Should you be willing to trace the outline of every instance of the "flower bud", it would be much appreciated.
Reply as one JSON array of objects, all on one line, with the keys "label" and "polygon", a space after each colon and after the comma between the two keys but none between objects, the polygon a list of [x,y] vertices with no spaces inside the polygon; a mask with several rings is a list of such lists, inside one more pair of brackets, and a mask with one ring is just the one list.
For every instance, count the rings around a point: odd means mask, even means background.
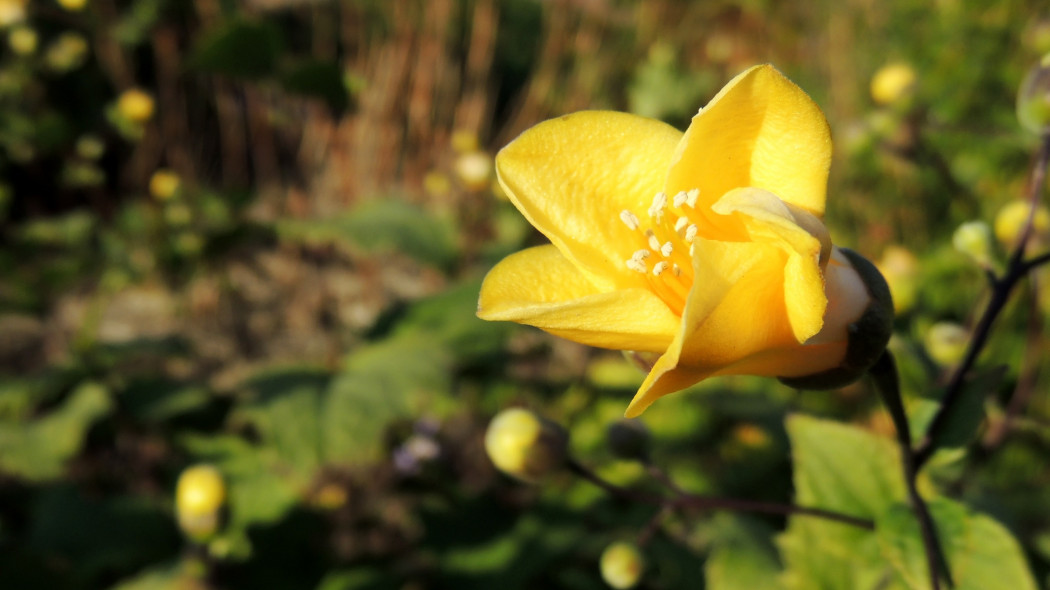
[{"label": "flower bud", "polygon": [[35,52],[38,46],[39,39],[36,31],[27,26],[19,26],[11,30],[8,36],[8,44],[12,51],[17,55],[26,56]]},{"label": "flower bud", "polygon": [[926,332],[924,339],[926,350],[931,359],[941,365],[948,366],[953,365],[962,360],[968,346],[969,332],[962,326],[952,322],[939,322],[932,325]]},{"label": "flower bud", "polygon": [[1023,80],[1017,95],[1016,110],[1019,121],[1022,127],[1028,131],[1040,135],[1050,132],[1050,53],[1043,56],[1039,63],[1030,69]]},{"label": "flower bud", "polygon": [[955,249],[962,253],[967,255],[982,266],[990,265],[992,258],[991,229],[986,222],[978,220],[962,223],[953,234],[952,242]]},{"label": "flower bud", "polygon": [[213,466],[205,464],[198,464],[185,469],[179,477],[176,487],[176,508],[178,524],[184,533],[194,541],[203,542],[215,534],[219,528],[222,515],[221,510],[226,500],[226,488],[221,473]]},{"label": "flower bud", "polygon": [[610,449],[615,456],[622,459],[644,461],[648,461],[651,438],[650,430],[639,420],[635,419],[625,419],[610,424],[607,430],[607,438]]},{"label": "flower bud", "polygon": [[[869,261],[851,250],[838,248],[836,254],[840,253],[852,267],[860,284],[849,286],[854,291],[866,291],[868,299],[862,311],[851,320],[846,328],[848,341],[844,358],[839,366],[817,374],[791,378],[781,377],[779,381],[798,389],[833,389],[845,386],[859,379],[883,353],[892,334],[894,313],[893,301],[887,283],[876,267]],[[845,300],[840,304],[851,308],[863,295],[842,293],[837,298],[829,294],[829,316],[833,315],[832,304],[836,299]]]},{"label": "flower bud", "polygon": [[870,84],[870,90],[872,98],[877,105],[890,105],[908,97],[913,93],[917,79],[916,71],[908,64],[904,63],[893,63],[882,66],[874,75]]},{"label": "flower bud", "polygon": [[[1012,248],[1020,237],[1030,212],[1031,204],[1023,200],[1014,200],[1000,209],[994,221],[994,231],[997,239],[1007,248]],[[1050,229],[1050,212],[1044,205],[1038,204],[1033,217],[1032,226],[1033,235],[1039,238],[1044,237]]]},{"label": "flower bud", "polygon": [[25,19],[26,13],[25,6],[27,0],[5,0],[0,3],[0,27],[7,27],[21,22]]},{"label": "flower bud", "polygon": [[562,466],[566,458],[568,437],[564,430],[556,424],[541,418],[532,412],[522,408],[509,408],[497,414],[490,423],[485,436],[485,450],[496,467],[505,473],[525,482],[534,483]]},{"label": "flower bud", "polygon": [[483,190],[489,186],[493,168],[493,158],[486,153],[477,151],[459,155],[454,164],[454,168],[457,175],[466,187],[472,190]]},{"label": "flower bud", "polygon": [[117,109],[121,116],[130,121],[137,123],[143,123],[149,120],[153,116],[154,108],[154,99],[149,93],[137,88],[133,88],[123,92],[118,98],[117,103]]},{"label": "flower bud", "polygon": [[149,183],[149,193],[156,199],[160,201],[165,201],[171,199],[177,192],[180,186],[180,179],[178,175],[172,171],[167,169],[159,169],[152,174]]},{"label": "flower bud", "polygon": [[600,569],[603,580],[611,587],[618,590],[624,590],[634,587],[640,580],[645,567],[645,561],[640,551],[634,544],[626,542],[618,542],[610,545],[603,551],[600,560]]}]

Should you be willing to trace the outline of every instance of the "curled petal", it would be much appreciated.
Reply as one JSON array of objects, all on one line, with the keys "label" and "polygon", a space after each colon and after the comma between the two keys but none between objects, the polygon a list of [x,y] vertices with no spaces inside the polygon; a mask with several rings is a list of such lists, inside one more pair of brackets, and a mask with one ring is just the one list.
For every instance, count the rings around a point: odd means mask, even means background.
[{"label": "curled petal", "polygon": [[486,320],[506,320],[531,325],[573,341],[602,348],[636,350],[662,353],[668,348],[678,328],[679,320],[661,300],[648,289],[632,288],[610,291],[601,291],[553,246],[538,246],[509,256],[492,269],[483,282],[478,307],[478,316]]}]

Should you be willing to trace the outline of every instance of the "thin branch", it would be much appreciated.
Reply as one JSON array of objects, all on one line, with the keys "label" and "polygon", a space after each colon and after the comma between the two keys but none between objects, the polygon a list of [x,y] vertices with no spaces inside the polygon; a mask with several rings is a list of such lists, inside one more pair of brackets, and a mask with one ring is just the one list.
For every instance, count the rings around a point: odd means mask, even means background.
[{"label": "thin branch", "polygon": [[569,470],[594,484],[617,498],[674,509],[683,509],[726,510],[784,515],[801,515],[817,517],[869,530],[874,530],[874,523],[870,520],[822,509],[792,505],[691,494],[684,491],[663,474],[661,482],[676,492],[673,497],[654,495],[610,483],[571,457],[568,461]]},{"label": "thin branch", "polygon": [[937,535],[932,517],[926,504],[917,489],[916,478],[919,467],[912,452],[910,428],[900,392],[898,372],[892,354],[886,350],[869,370],[877,389],[894,423],[901,454],[905,480],[910,503],[919,524],[931,582],[932,590],[940,590],[940,574],[943,570],[948,585],[953,586],[949,568]]},{"label": "thin branch", "polygon": [[1043,136],[1041,145],[1029,186],[1028,200],[1031,206],[1028,217],[1002,277],[993,282],[992,295],[976,326],[963,359],[952,375],[941,399],[941,405],[931,421],[925,434],[913,453],[916,471],[929,460],[936,448],[935,442],[939,433],[945,426],[952,409],[962,394],[966,375],[974,365],[979,354],[987,343],[992,325],[1004,308],[1016,284],[1025,277],[1032,268],[1046,262],[1049,254],[1040,256],[1028,261],[1024,260],[1025,248],[1032,232],[1035,210],[1046,181],[1047,168],[1050,163],[1050,134]]}]

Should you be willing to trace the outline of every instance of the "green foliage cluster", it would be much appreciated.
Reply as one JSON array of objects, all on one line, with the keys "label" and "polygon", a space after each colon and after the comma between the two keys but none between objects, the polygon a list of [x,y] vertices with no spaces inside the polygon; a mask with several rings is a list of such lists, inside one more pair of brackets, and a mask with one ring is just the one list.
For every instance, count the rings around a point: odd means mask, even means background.
[{"label": "green foliage cluster", "polygon": [[[450,138],[435,134],[432,145],[416,145],[418,111],[399,130],[408,151],[428,152],[429,181],[409,161],[379,162],[409,180],[331,210],[300,214],[292,197],[276,205],[267,172],[294,179],[318,171],[296,166],[305,151],[282,153],[278,172],[253,159],[245,182],[229,182],[231,128],[216,124],[224,107],[207,92],[236,88],[233,111],[250,120],[259,102],[275,136],[301,132],[297,115],[320,111],[319,128],[354,119],[400,56],[434,39],[405,33],[438,29],[420,2],[202,2],[0,0],[0,279],[0,588],[311,588],[326,590],[406,588],[603,589],[598,563],[604,547],[647,531],[642,589],[927,589],[921,537],[909,509],[891,423],[865,382],[833,393],[798,393],[770,380],[725,377],[657,403],[642,419],[653,434],[651,457],[689,492],[824,508],[872,521],[874,531],[809,517],[682,511],[671,516],[616,498],[565,472],[540,487],[525,487],[493,471],[480,445],[487,419],[505,406],[526,405],[567,426],[572,454],[610,482],[655,493],[661,489],[640,463],[614,455],[605,437],[643,377],[622,355],[587,350],[517,326],[482,322],[473,317],[481,275],[500,257],[540,240],[505,200],[456,179]],[[835,241],[880,261],[900,306],[893,343],[915,432],[938,410],[940,376],[956,361],[929,337],[937,323],[968,324],[984,295],[981,265],[950,246],[960,222],[992,219],[1004,204],[1022,195],[1034,143],[1014,121],[1014,93],[1027,68],[1050,47],[1050,27],[1031,2],[1012,0],[981,8],[964,2],[820,2],[801,8],[774,2],[568,2],[455,0],[456,23],[438,33],[458,42],[471,36],[475,11],[496,7],[491,80],[472,80],[466,51],[444,76],[491,90],[485,125],[492,138],[517,132],[516,113],[611,105],[682,126],[728,77],[754,62],[773,61],[826,108],[837,145],[828,210]],[[957,589],[1046,588],[1050,575],[1047,447],[1050,443],[1046,337],[1038,322],[1050,309],[1043,272],[1010,305],[921,479]],[[219,468],[228,490],[221,527],[208,539],[191,541],[178,530],[174,490],[182,469],[202,462]],[[876,105],[869,93],[870,77],[887,62],[907,63],[918,79],[897,101]],[[122,94],[136,88],[154,102],[145,118],[120,107]],[[190,129],[179,129],[166,89],[185,90]],[[1025,412],[1003,424],[1015,391],[1035,392]],[[323,42],[338,27],[357,32],[356,45]],[[156,171],[177,171],[175,187],[149,187]],[[911,254],[903,268],[882,255],[893,246]],[[993,243],[990,264],[1002,265],[1007,246]],[[354,185],[357,169],[341,171],[343,184]],[[188,131],[191,150],[172,139]],[[173,38],[177,64],[164,61]]]}]

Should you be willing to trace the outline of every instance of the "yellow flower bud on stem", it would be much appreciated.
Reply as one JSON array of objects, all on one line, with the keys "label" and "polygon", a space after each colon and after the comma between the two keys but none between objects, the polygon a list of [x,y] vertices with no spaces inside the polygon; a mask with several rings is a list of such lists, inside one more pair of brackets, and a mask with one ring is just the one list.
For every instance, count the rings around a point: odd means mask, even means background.
[{"label": "yellow flower bud on stem", "polygon": [[635,586],[640,580],[645,568],[645,561],[638,547],[628,542],[617,542],[608,546],[603,552],[600,559],[600,569],[603,580],[611,587],[617,590],[626,590]]},{"label": "yellow flower bud on stem", "polygon": [[211,538],[220,528],[223,508],[226,498],[226,487],[221,472],[213,466],[205,464],[190,466],[182,472],[176,485],[175,503],[178,523],[183,532],[193,541],[204,542]]},{"label": "yellow flower bud on stem", "polygon": [[503,472],[525,482],[536,483],[565,464],[568,438],[567,434],[559,425],[543,419],[531,411],[521,408],[510,408],[499,413],[490,423],[485,436],[485,449],[493,464]]}]

